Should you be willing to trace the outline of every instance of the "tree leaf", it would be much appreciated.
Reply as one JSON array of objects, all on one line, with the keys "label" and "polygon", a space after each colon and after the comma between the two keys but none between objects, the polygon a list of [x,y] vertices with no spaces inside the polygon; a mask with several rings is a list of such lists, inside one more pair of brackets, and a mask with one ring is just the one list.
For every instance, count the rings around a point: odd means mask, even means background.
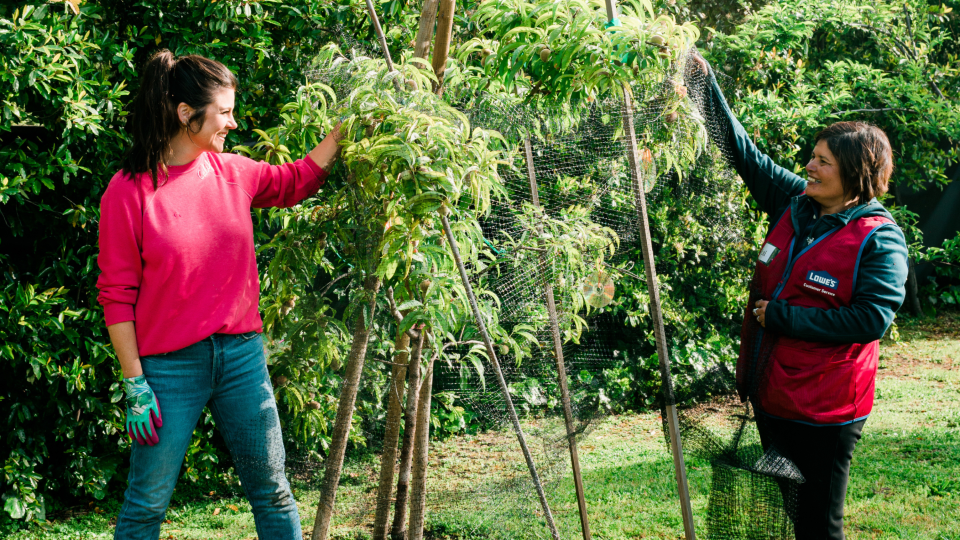
[{"label": "tree leaf", "polygon": [[19,497],[13,496],[7,498],[4,505],[4,510],[14,519],[22,519],[26,514],[26,510],[25,506]]}]

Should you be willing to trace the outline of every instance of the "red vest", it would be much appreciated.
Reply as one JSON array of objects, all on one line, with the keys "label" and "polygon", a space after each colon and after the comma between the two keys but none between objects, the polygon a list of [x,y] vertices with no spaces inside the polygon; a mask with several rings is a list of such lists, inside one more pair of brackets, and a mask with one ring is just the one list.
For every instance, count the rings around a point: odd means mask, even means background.
[{"label": "red vest", "polygon": [[[817,424],[843,424],[866,417],[872,409],[879,350],[877,341],[865,344],[845,344],[814,342],[782,336],[773,337],[761,329],[752,340],[744,331],[738,365],[738,381],[749,362],[755,366],[761,351],[770,351],[757,393],[762,411],[772,416]],[[854,295],[860,258],[865,244],[874,231],[893,222],[886,218],[877,216],[855,219],[822,235],[791,258],[796,239],[789,208],[767,237],[756,266],[755,284],[762,299],[785,301],[791,306],[825,309],[836,309],[850,305]],[[754,321],[751,304],[745,312],[744,330]],[[761,345],[772,337],[775,341]]]}]

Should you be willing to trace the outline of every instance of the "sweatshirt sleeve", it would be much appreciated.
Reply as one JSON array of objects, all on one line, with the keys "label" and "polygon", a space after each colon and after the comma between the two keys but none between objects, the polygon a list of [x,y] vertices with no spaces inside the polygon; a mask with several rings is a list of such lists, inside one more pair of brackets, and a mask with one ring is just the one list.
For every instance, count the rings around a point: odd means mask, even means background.
[{"label": "sweatshirt sleeve", "polygon": [[253,208],[277,207],[286,208],[296,205],[304,199],[316,193],[322,185],[328,173],[318,166],[308,155],[307,156],[294,162],[281,165],[271,165],[260,161],[258,178],[256,190],[252,203]]},{"label": "sweatshirt sleeve", "polygon": [[881,338],[892,323],[896,312],[904,302],[907,273],[907,247],[900,228],[888,225],[876,230],[864,247],[857,273],[856,289],[851,305],[836,309],[826,309],[791,306],[780,300],[772,301],[766,306],[766,326],[788,337],[817,342],[850,343],[868,343]]},{"label": "sweatshirt sleeve", "polygon": [[709,77],[710,104],[719,121],[725,124],[721,126],[719,135],[727,141],[732,157],[731,163],[745,183],[762,210],[773,218],[773,214],[789,204],[791,197],[798,195],[805,190],[806,182],[797,175],[774,163],[770,157],[760,151],[749,137],[743,127],[731,111],[717,82],[715,75],[711,67]]},{"label": "sweatshirt sleeve", "polygon": [[101,271],[97,281],[98,301],[104,308],[106,326],[135,320],[134,307],[137,301],[142,275],[141,239],[142,229],[142,209],[136,181],[127,177],[115,177],[109,185],[102,198],[98,242],[99,246],[98,265]]}]

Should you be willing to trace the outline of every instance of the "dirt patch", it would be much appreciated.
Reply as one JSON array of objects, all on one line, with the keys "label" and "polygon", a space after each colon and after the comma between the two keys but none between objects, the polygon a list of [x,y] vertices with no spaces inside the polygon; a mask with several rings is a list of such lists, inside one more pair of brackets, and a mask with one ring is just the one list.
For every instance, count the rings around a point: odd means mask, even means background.
[{"label": "dirt patch", "polygon": [[[948,371],[960,370],[960,359],[954,359],[951,355],[931,361],[932,358],[897,352],[890,356],[886,356],[881,360],[877,375],[878,379],[891,377],[918,380],[925,380],[918,376],[920,372],[932,369],[938,369]],[[932,381],[936,385],[942,386],[944,384]]]},{"label": "dirt patch", "polygon": [[925,319],[917,321],[912,320],[903,324],[900,329],[901,334],[905,340],[909,341],[919,335],[922,338],[931,340],[954,339],[960,339],[960,312],[945,312],[938,315],[936,319],[932,320]]}]

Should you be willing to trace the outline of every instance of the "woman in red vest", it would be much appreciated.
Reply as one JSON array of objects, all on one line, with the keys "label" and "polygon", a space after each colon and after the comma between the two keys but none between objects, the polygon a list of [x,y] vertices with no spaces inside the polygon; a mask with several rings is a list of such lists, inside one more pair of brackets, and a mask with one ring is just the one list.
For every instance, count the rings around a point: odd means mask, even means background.
[{"label": "woman in red vest", "polygon": [[733,157],[732,163],[762,210],[769,214],[771,226],[757,260],[749,304],[745,314],[737,372],[737,385],[741,398],[753,403],[764,448],[772,447],[794,462],[806,480],[799,488],[795,530],[797,539],[843,539],[843,507],[852,454],[873,404],[875,378],[878,362],[878,340],[884,335],[904,299],[907,270],[907,249],[903,233],[877,199],[886,192],[893,169],[892,151],[886,135],[879,128],[862,122],[837,122],[817,134],[804,179],[775,164],[771,158],[758,150],[729,108],[707,63],[697,56],[696,60],[709,75],[708,106],[727,120],[726,141]]}]

